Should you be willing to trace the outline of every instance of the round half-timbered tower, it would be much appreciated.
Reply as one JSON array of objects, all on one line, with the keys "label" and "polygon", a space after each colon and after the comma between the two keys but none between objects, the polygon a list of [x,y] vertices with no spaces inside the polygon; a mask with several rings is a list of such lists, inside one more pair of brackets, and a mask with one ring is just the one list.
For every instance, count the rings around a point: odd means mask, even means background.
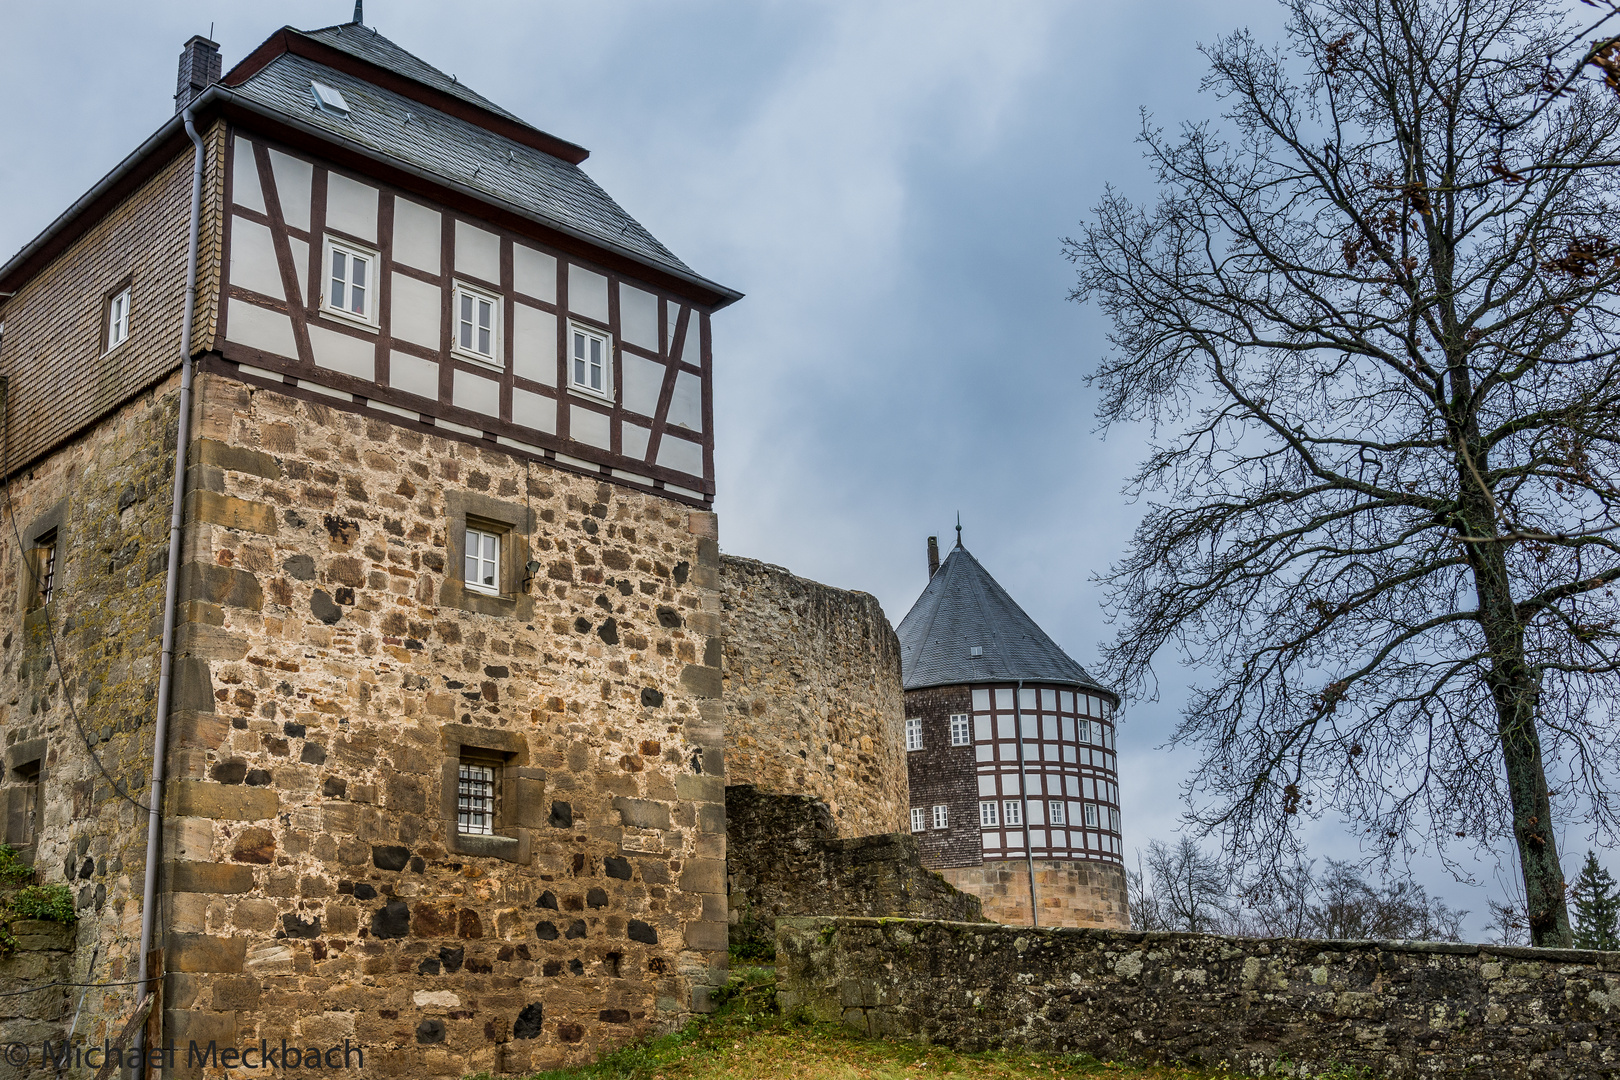
[{"label": "round half-timbered tower", "polygon": [[1114,723],[1117,695],[1091,678],[1026,613],[962,545],[959,532],[956,546],[940,564],[936,539],[929,538],[929,585],[899,625],[910,801],[910,828],[922,849],[924,863],[962,890],[981,897],[987,917],[1007,924],[1128,928]]}]

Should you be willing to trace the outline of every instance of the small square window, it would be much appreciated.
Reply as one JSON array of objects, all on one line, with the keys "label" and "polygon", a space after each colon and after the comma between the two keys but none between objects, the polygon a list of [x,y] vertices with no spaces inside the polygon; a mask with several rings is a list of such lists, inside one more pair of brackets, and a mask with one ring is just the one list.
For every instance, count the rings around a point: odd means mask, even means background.
[{"label": "small square window", "polygon": [[924,808],[918,807],[911,809],[910,813],[911,821],[911,832],[920,832],[925,831],[926,825],[926,812]]},{"label": "small square window", "polygon": [[480,528],[469,527],[466,532],[464,583],[468,588],[491,595],[501,595],[501,549],[502,537],[499,533]]},{"label": "small square window", "polygon": [[944,805],[935,805],[932,809],[932,827],[935,829],[944,829],[948,827],[948,806]]},{"label": "small square window", "polygon": [[975,645],[969,647],[970,658],[982,658],[983,652],[982,646]]},{"label": "small square window", "polygon": [[950,738],[952,746],[960,746],[969,745],[971,741],[971,732],[968,714],[952,714],[950,718]]},{"label": "small square window", "polygon": [[35,582],[33,607],[38,608],[49,604],[54,596],[57,574],[58,546],[56,534],[54,530],[36,539],[33,556],[34,576]]},{"label": "small square window", "polygon": [[458,765],[457,804],[457,831],[462,834],[491,836],[496,834],[498,778],[500,763],[493,758],[463,753]]},{"label": "small square window", "polygon": [[327,271],[323,302],[325,310],[371,325],[376,323],[375,278],[376,257],[373,253],[328,239],[326,262]]},{"label": "small square window", "polygon": [[1022,822],[1022,814],[1021,803],[1017,800],[1003,800],[1003,819],[1006,825],[1010,827],[1020,826]]},{"label": "small square window", "polygon": [[1065,825],[1065,810],[1063,801],[1054,800],[1050,800],[1048,804],[1048,818],[1049,824],[1056,825]]},{"label": "small square window", "polygon": [[998,804],[994,801],[985,801],[980,803],[981,827],[995,827],[999,825]]},{"label": "small square window", "polygon": [[125,287],[107,300],[106,350],[110,351],[124,342],[129,336],[131,288]]},{"label": "small square window", "polygon": [[905,739],[907,751],[917,751],[923,749],[922,722],[921,718],[908,718],[905,723]]},{"label": "small square window", "polygon": [[611,339],[606,333],[570,322],[569,369],[569,387],[597,396],[611,398]]},{"label": "small square window", "polygon": [[350,112],[350,108],[343,94],[336,89],[311,79],[311,96],[317,108],[331,114],[347,118]]},{"label": "small square window", "polygon": [[455,351],[489,363],[499,364],[500,301],[497,297],[457,284],[453,301],[455,314],[453,343]]}]

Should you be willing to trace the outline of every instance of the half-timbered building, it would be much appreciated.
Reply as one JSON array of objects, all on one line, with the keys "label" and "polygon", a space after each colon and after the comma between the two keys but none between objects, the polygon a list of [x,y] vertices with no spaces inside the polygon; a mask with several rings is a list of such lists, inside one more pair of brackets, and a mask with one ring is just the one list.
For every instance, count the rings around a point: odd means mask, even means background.
[{"label": "half-timbered building", "polygon": [[922,849],[924,863],[963,891],[980,896],[987,916],[1003,923],[1055,926],[1128,927],[1114,722],[1117,694],[1099,684],[1055,643],[962,545],[959,534],[956,546],[941,564],[936,539],[929,538],[929,584],[899,625],[910,801],[910,828]]},{"label": "half-timbered building", "polygon": [[382,1077],[524,1071],[576,1061],[705,1009],[725,970],[724,777],[710,317],[740,295],[695,273],[583,172],[586,150],[522,120],[358,22],[317,30],[282,29],[226,73],[216,43],[194,37],[182,51],[175,116],[0,269],[0,373],[5,379],[0,702],[7,837],[47,883],[67,883],[79,909],[76,981],[101,985],[74,1030],[94,1045],[144,1030],[147,1047],[181,1046],[162,1075],[192,1075],[183,1048],[291,1046]]}]

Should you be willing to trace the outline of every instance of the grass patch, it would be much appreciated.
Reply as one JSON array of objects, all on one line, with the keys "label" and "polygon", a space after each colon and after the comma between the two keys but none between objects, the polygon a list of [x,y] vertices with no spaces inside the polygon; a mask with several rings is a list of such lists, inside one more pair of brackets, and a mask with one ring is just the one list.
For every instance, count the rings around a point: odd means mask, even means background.
[{"label": "grass patch", "polygon": [[1205,1080],[1213,1074],[1180,1069],[1103,1063],[1087,1055],[1054,1055],[1010,1052],[958,1053],[944,1048],[855,1037],[841,1027],[776,1014],[774,972],[767,968],[736,968],[715,1014],[695,1019],[679,1032],[617,1050],[589,1066],[537,1073],[529,1080],[926,1080],[948,1077],[952,1080],[1061,1080],[1090,1077],[1112,1080]]}]

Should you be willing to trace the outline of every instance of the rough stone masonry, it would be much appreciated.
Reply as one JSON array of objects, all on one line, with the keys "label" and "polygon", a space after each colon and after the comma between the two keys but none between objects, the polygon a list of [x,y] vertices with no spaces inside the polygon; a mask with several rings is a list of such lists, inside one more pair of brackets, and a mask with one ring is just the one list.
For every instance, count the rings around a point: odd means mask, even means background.
[{"label": "rough stone masonry", "polygon": [[1044,930],[940,921],[805,917],[777,921],[778,1001],[783,1010],[805,1009],[819,1020],[841,1021],[866,1034],[933,1042],[967,1050],[1003,1048],[1089,1053],[1103,1060],[1165,1061],[1230,1068],[1255,1075],[1317,1075],[1338,1067],[1363,1068],[1380,1077],[1483,1078],[1487,1080],[1591,1080],[1620,1074],[1620,954],[1438,943],[1271,940],[1083,929]]}]

